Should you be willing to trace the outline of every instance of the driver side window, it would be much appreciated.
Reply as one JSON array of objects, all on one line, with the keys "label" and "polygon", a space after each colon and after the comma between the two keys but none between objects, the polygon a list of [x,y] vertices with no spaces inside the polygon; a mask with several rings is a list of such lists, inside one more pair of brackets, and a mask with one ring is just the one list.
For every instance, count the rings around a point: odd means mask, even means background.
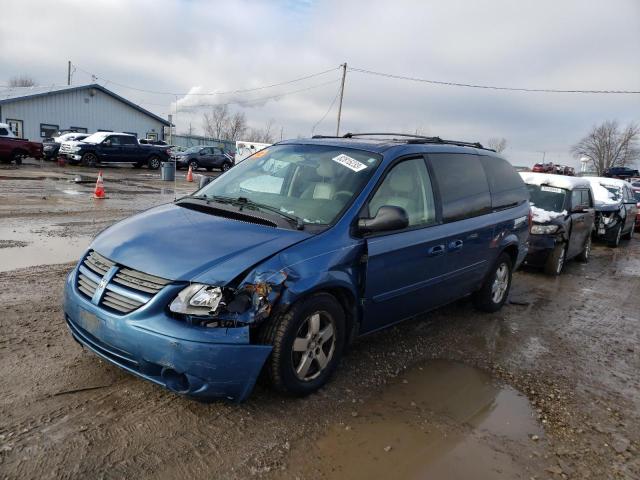
[{"label": "driver side window", "polygon": [[409,220],[409,227],[429,225],[436,222],[435,204],[433,191],[427,168],[423,158],[401,161],[389,171],[368,205],[370,217],[375,217],[380,207],[385,205],[403,208],[407,213]]}]

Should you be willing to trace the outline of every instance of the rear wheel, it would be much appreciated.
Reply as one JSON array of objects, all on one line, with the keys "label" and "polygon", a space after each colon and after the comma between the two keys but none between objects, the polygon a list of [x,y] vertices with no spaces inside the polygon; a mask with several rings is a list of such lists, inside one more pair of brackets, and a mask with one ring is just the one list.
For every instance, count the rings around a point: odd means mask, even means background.
[{"label": "rear wheel", "polygon": [[557,276],[561,273],[565,263],[566,257],[566,243],[558,243],[555,247],[551,254],[548,258],[545,264],[544,269],[545,273]]},{"label": "rear wheel", "polygon": [[191,166],[192,171],[196,171],[199,167],[197,160],[190,160],[188,164],[189,166],[190,168]]},{"label": "rear wheel", "polygon": [[21,152],[17,151],[19,152],[14,152],[12,155],[12,161],[15,162],[16,165],[20,165],[22,164],[22,160],[25,155],[23,152]]},{"label": "rear wheel", "polygon": [[634,234],[635,226],[633,226],[629,231],[628,233],[623,236],[623,238],[628,239],[626,240],[630,240],[633,238]]},{"label": "rear wheel", "polygon": [[619,224],[614,232],[614,234],[613,239],[608,241],[608,245],[611,247],[616,248],[619,246],[622,236],[622,226],[623,225]]},{"label": "rear wheel", "polygon": [[151,157],[150,157],[147,163],[149,169],[153,170],[157,170],[160,166],[160,161],[159,157],[155,156]]},{"label": "rear wheel", "polygon": [[342,307],[334,297],[327,293],[319,293],[295,303],[288,312],[268,320],[261,328],[259,339],[261,343],[274,346],[272,352],[265,366],[267,376],[274,387],[283,392],[294,395],[306,395],[315,391],[324,385],[335,370],[342,354],[345,338],[345,316]]},{"label": "rear wheel", "polygon": [[500,309],[507,300],[511,284],[512,276],[512,264],[511,257],[506,253],[502,253],[498,258],[485,280],[481,288],[473,296],[473,301],[476,308],[482,311],[489,312],[494,312]]},{"label": "rear wheel", "polygon": [[577,257],[577,259],[585,263],[589,261],[591,249],[592,242],[591,235],[589,235],[586,242],[583,250]]}]

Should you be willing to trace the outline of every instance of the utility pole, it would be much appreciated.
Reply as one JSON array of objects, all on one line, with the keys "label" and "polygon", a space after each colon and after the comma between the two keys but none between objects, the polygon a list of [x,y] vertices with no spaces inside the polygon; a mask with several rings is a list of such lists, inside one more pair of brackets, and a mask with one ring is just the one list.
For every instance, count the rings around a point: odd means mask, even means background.
[{"label": "utility pole", "polygon": [[67,81],[67,85],[71,86],[71,62],[69,59],[68,64],[68,70]]},{"label": "utility pole", "polygon": [[340,93],[340,97],[338,113],[337,122],[336,136],[340,136],[340,129],[341,115],[343,100],[345,80],[346,74],[347,64],[346,62],[341,65],[343,69],[342,76]]}]

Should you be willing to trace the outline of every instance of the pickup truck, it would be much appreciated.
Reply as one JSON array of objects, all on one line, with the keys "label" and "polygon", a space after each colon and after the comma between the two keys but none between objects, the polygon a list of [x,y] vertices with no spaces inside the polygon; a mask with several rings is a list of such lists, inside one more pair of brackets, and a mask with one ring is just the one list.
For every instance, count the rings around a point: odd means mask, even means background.
[{"label": "pickup truck", "polygon": [[132,164],[136,169],[146,165],[150,169],[158,169],[162,161],[170,160],[170,146],[141,145],[135,136],[123,133],[107,132],[96,132],[75,145],[66,154],[70,164],[76,164],[81,163],[86,166],[94,166],[98,164],[116,163],[125,164]]},{"label": "pickup truck", "polygon": [[4,136],[0,136],[0,163],[10,163],[13,161],[18,165],[22,163],[22,159],[26,157],[32,157],[38,159],[43,157],[43,147],[42,143],[21,139],[16,137]]}]

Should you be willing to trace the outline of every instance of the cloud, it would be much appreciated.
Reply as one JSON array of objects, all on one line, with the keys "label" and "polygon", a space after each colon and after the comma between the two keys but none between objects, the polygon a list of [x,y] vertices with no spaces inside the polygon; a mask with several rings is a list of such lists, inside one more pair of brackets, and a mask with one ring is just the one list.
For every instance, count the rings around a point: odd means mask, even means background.
[{"label": "cloud", "polygon": [[[45,84],[65,83],[67,58],[86,71],[97,74],[107,87],[165,117],[179,105],[175,120],[179,131],[200,127],[203,105],[238,102],[230,108],[243,110],[254,127],[273,119],[286,136],[309,135],[313,125],[323,116],[336,94],[336,83],[269,100],[260,100],[338,78],[338,72],[294,84],[241,94],[201,95],[196,94],[259,87],[335,67],[346,61],[353,67],[439,80],[505,86],[640,90],[640,4],[635,0],[613,0],[609,2],[585,2],[581,0],[522,2],[495,0],[433,2],[369,0],[365,9],[360,1],[335,0],[296,2],[292,0],[217,2],[198,0],[136,0],[58,1],[53,9],[46,1],[24,0],[4,4],[0,24],[0,75],[30,74]],[[419,84],[348,72],[343,109],[342,131],[388,130],[413,132],[418,128],[433,135],[474,141],[496,136],[508,138],[510,161],[529,164],[547,151],[547,159],[575,163],[568,150],[594,124],[610,118],[626,122],[639,118],[640,96],[545,94],[487,91]],[[315,133],[335,133],[336,105]],[[87,83],[91,76],[77,69],[73,82]],[[126,85],[167,94],[136,91],[122,86]]]}]

